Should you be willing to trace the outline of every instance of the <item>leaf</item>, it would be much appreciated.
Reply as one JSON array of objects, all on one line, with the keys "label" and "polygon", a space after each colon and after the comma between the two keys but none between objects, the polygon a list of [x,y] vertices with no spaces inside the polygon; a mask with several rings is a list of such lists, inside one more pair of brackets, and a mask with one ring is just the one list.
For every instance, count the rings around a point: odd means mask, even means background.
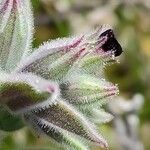
[{"label": "leaf", "polygon": [[30,110],[39,109],[41,109],[47,107],[52,104],[56,102],[56,99],[59,94],[59,88],[57,84],[51,81],[48,81],[34,75],[30,74],[3,74],[0,78],[0,104],[3,104],[7,106],[12,112],[19,113],[24,113]]},{"label": "leaf", "polygon": [[[63,101],[59,101],[57,104],[53,105],[52,105],[48,108],[44,110],[37,112],[34,113],[34,116],[38,119],[39,123],[38,124],[40,128],[43,128],[43,123],[49,126],[54,128],[59,129],[70,132],[86,139],[96,143],[100,146],[105,148],[107,147],[107,143],[103,137],[97,133],[97,131],[94,125],[86,119],[85,118],[85,117],[78,112],[71,106],[65,102]],[[38,133],[38,130],[37,131]]]},{"label": "leaf", "polygon": [[9,132],[21,129],[23,126],[24,128],[24,123],[22,121],[21,116],[15,116],[13,115],[9,112],[4,107],[0,106],[0,130],[6,131],[10,131]]},{"label": "leaf", "polygon": [[30,0],[5,0],[0,3],[0,67],[4,70],[9,72],[13,70],[17,65],[22,58],[26,58],[31,52],[31,44],[33,36],[33,16],[32,16]]}]

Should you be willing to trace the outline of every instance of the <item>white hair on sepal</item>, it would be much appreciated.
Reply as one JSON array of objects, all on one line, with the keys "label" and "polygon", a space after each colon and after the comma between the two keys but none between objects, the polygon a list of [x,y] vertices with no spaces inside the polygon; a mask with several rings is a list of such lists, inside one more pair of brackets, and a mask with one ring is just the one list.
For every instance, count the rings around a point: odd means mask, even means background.
[{"label": "white hair on sepal", "polygon": [[[101,103],[103,104],[105,99],[113,97],[115,95],[117,95],[118,91],[118,87],[109,82],[105,81],[107,80],[97,78],[92,76],[88,74],[80,73],[75,72],[75,74],[71,76],[69,76],[64,83],[65,88],[67,86],[67,89],[64,89],[64,93],[62,93],[62,97],[74,105],[84,107],[89,107],[87,106],[93,104],[97,103]],[[88,93],[83,91],[87,89],[90,92]],[[70,94],[73,90],[74,94]],[[63,86],[62,84],[62,88],[63,90]],[[107,102],[106,100],[105,102]],[[66,86],[65,85],[66,83]]]},{"label": "white hair on sepal", "polygon": [[[9,1],[7,5],[7,11],[5,10],[0,12],[1,13],[3,14],[2,19],[1,17],[2,23],[0,25],[0,33],[3,33],[4,28],[7,26],[8,21],[10,17],[13,6],[13,2],[14,1],[10,0]],[[0,4],[0,9],[4,9],[3,6],[4,8],[4,4],[5,6],[7,2],[5,1],[0,3],[1,5]]]},{"label": "white hair on sepal", "polygon": [[70,48],[71,50],[71,48],[75,43],[75,47],[77,43],[78,46],[82,40],[82,36],[84,35],[80,35],[78,36],[74,36],[62,38],[57,38],[59,39],[52,40],[45,42],[40,46],[38,47],[40,48],[36,48],[32,54],[27,58],[22,60],[18,66],[15,71],[18,72],[20,72],[24,68],[28,66],[38,60],[38,61],[41,60],[41,61],[46,59],[45,58],[51,55],[51,56],[56,53],[63,52],[67,49]]},{"label": "white hair on sepal", "polygon": [[[74,64],[70,70],[69,71],[66,77],[66,78],[75,74],[90,74],[94,76],[96,76],[102,78],[104,76],[103,67],[104,62],[100,56],[94,56],[95,55],[91,54],[93,55],[89,54],[88,55],[74,63]],[[92,59],[95,60],[93,59],[97,59],[97,57],[99,57],[99,59],[95,62],[97,63],[93,62],[95,63],[90,65],[85,64]]]},{"label": "white hair on sepal", "polygon": [[[103,147],[107,148],[108,146],[107,142],[103,137],[101,134],[96,134],[100,132],[97,131],[97,127],[93,124],[95,123],[90,122],[87,117],[83,115],[85,114],[80,114],[79,112],[74,109],[74,111],[77,117],[78,115],[79,117],[82,121],[87,127],[88,129],[89,127],[89,134],[91,134],[90,137],[88,134],[87,137],[89,136],[89,141],[90,140],[94,142],[95,144],[96,142],[98,146],[100,144],[101,147]],[[87,139],[88,139],[88,138],[84,138]]]},{"label": "white hair on sepal", "polygon": [[29,0],[24,1],[16,0],[18,1],[10,0],[2,0],[4,1],[0,3],[0,30],[1,36],[0,34],[1,42],[0,40],[1,58],[0,56],[1,61],[0,65],[5,71],[10,72],[14,70],[12,69],[15,69],[22,58],[25,57],[25,58],[30,55],[32,50],[31,46],[33,35],[33,16],[32,12],[31,3]]},{"label": "white hair on sepal", "polygon": [[88,112],[86,111],[92,108],[101,109],[104,105],[110,101],[111,101],[117,96],[115,95],[111,95],[113,96],[106,97],[102,99],[98,99],[100,98],[95,99],[95,101],[91,103],[85,103],[81,105],[76,105],[76,106],[78,109],[79,110],[83,113],[85,114]]},{"label": "white hair on sepal", "polygon": [[32,117],[32,113],[27,113],[29,114],[23,114],[22,117],[23,115],[22,119],[23,117],[23,122],[29,127],[34,135],[38,137],[41,137],[43,133],[41,131],[37,126],[36,120],[35,120],[33,115]]},{"label": "white hair on sepal", "polygon": [[[68,140],[65,142],[69,145],[68,150],[70,150],[71,147],[71,150],[80,150],[78,149],[83,150],[90,150],[89,147],[89,141],[85,139],[84,138],[74,134],[67,132],[66,131],[66,135],[65,133],[66,137],[70,140]],[[74,144],[75,144],[76,144],[75,146]],[[73,144],[74,146],[73,148]]]},{"label": "white hair on sepal", "polygon": [[[101,106],[105,104],[111,99],[112,99],[113,96],[114,98],[114,93],[112,92],[107,92],[106,94],[106,92],[102,94],[94,94],[87,97],[81,97],[82,104],[76,106],[80,106],[82,108],[86,107],[84,108],[86,108],[90,106],[96,107],[97,106]],[[108,95],[109,93],[109,97]]]},{"label": "white hair on sepal", "polygon": [[[66,118],[67,120],[67,118],[72,116],[74,118],[73,122],[67,122],[70,124],[65,124],[69,126],[63,126],[66,128],[63,130],[68,130],[74,134],[76,134],[92,142],[96,143],[101,147],[107,147],[108,145],[106,141],[100,133],[99,135],[95,125],[86,118],[86,116],[85,116],[76,110],[75,107],[74,107],[66,102],[62,100],[61,102],[60,100],[58,104],[60,104],[55,108],[59,107],[59,109],[63,108],[67,108],[63,111],[65,111],[65,114],[67,114]],[[43,114],[43,116],[39,116],[43,118],[41,118],[45,123],[45,121],[51,126],[52,123],[48,121],[46,121],[46,119],[48,116],[44,116],[47,114]],[[78,126],[81,128],[79,129],[73,129],[71,125],[75,120],[75,123],[78,123]],[[60,128],[58,129],[63,129],[61,124],[59,125],[52,125],[54,126]],[[72,114],[71,116],[68,114]],[[68,112],[69,112],[71,113],[67,113]],[[53,118],[52,120],[54,121]],[[81,132],[78,131],[80,130]],[[38,115],[37,113],[36,115]]]},{"label": "white hair on sepal", "polygon": [[[1,84],[4,84],[4,86],[8,84],[11,88],[12,85],[12,87],[19,84],[23,84],[25,87],[26,85],[28,86],[27,91],[29,87],[33,93],[38,94],[42,96],[43,96],[43,100],[37,102],[33,100],[36,100],[31,98],[30,100],[32,104],[28,105],[25,107],[21,105],[20,106],[19,108],[15,109],[14,110],[12,105],[8,106],[11,112],[15,114],[22,114],[27,113],[31,111],[36,111],[45,109],[51,105],[52,105],[58,102],[58,98],[60,95],[60,91],[59,86],[56,82],[48,80],[46,80],[35,75],[30,73],[26,74],[20,73],[22,74],[8,74],[1,72],[0,80]],[[16,103],[20,100],[16,98]],[[45,98],[44,93],[46,94],[47,92],[47,96]],[[11,101],[11,95],[9,98],[9,101]],[[10,91],[11,93],[11,90]],[[14,104],[15,106],[15,103]]]},{"label": "white hair on sepal", "polygon": [[[37,118],[33,113],[27,113],[29,114],[25,114],[24,117],[24,121],[27,125],[28,126],[31,128],[34,134],[37,134],[41,136],[46,136],[46,133],[41,129],[45,129],[46,127],[50,127],[48,128],[51,129],[53,128],[49,126],[48,125],[46,122],[42,122],[39,118],[38,120],[38,116]],[[48,133],[47,130],[46,132]]]},{"label": "white hair on sepal", "polygon": [[[93,43],[94,45],[95,41],[96,43],[95,38],[98,38],[101,34],[110,29],[112,30],[112,27],[110,25],[106,24],[105,24],[101,26],[99,26],[97,27],[92,30],[91,32],[85,33],[85,38],[87,41],[87,43],[92,44]],[[91,40],[92,39],[94,40]]]},{"label": "white hair on sepal", "polygon": [[112,30],[112,27],[108,24],[103,24],[105,25],[98,26],[92,30],[90,30],[92,31],[84,34],[87,40],[89,37],[91,38],[93,38],[97,35],[100,35],[104,32],[110,29]]},{"label": "white hair on sepal", "polygon": [[[64,145],[54,140],[54,139],[47,135],[46,134],[42,129],[43,128],[50,127],[48,128],[52,130],[53,130],[53,128],[48,126],[48,125],[44,123],[42,125],[42,122],[36,118],[35,117],[31,112],[30,114],[26,115],[24,115],[24,121],[27,126],[29,126],[33,134],[39,138],[41,137],[48,138],[48,139],[51,143],[55,145],[59,148],[63,148],[61,147],[64,146]],[[37,125],[41,124],[41,126],[42,128],[41,128]]]},{"label": "white hair on sepal", "polygon": [[101,34],[106,31],[110,29],[112,30],[112,28],[109,24],[105,24],[101,26],[100,30],[100,34]]},{"label": "white hair on sepal", "polygon": [[[66,148],[70,148],[69,147],[73,149],[74,150],[79,150],[77,149],[84,150],[89,150],[89,149],[86,145],[84,141],[85,141],[82,137],[76,136],[77,135],[71,133],[48,122],[41,118],[37,117],[36,116],[32,114],[30,117],[26,117],[26,121],[29,126],[39,134],[42,136],[49,137],[51,138],[51,142],[58,145],[58,146],[62,146]],[[58,136],[59,133],[60,135],[61,137],[62,135],[61,141],[54,139],[58,137],[53,137],[49,136],[49,132],[53,132],[54,135],[56,132],[56,136]]]}]

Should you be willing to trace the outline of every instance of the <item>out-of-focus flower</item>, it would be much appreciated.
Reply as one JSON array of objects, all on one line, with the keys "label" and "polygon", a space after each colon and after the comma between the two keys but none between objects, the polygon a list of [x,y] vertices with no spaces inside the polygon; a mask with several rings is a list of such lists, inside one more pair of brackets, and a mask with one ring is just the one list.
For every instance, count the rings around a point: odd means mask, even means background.
[{"label": "out-of-focus flower", "polygon": [[[107,122],[112,119],[111,115],[99,109],[106,101],[109,98],[118,94],[118,88],[117,86],[107,82],[102,78],[105,65],[116,61],[116,57],[122,53],[122,50],[120,45],[115,38],[112,29],[106,26],[99,28],[89,34],[85,34],[74,37],[54,40],[46,42],[31,54],[27,54],[29,51],[32,34],[31,26],[30,21],[30,11],[29,2],[24,2],[20,0],[9,0],[1,2],[1,33],[0,38],[4,41],[0,43],[2,50],[0,53],[1,66],[0,81],[0,104],[8,109],[10,113],[12,113],[24,119],[27,124],[37,132],[48,136],[58,143],[73,149],[80,149],[85,150],[89,148],[83,144],[85,139],[86,139],[97,144],[102,147],[107,147],[107,142],[97,130],[96,126],[93,122],[97,123],[96,119],[102,111],[99,121],[99,123]],[[10,36],[4,38],[4,34],[10,34]],[[83,143],[80,142],[77,137],[80,137],[83,141]],[[29,9],[27,16],[24,13]],[[15,55],[19,56],[16,60]],[[7,31],[11,28],[11,32]],[[91,116],[96,116],[95,119]],[[13,18],[12,15],[16,16]],[[13,25],[11,22],[13,20]]]},{"label": "out-of-focus flower", "polygon": [[[117,115],[123,115],[125,113],[137,113],[141,108],[143,104],[144,100],[144,99],[143,95],[139,94],[135,94],[133,98],[131,100],[127,100],[122,97],[118,97],[117,99],[112,102],[109,103],[109,106],[112,112],[113,112]],[[117,106],[118,109],[117,110],[115,106]]]},{"label": "out-of-focus flower", "polygon": [[[116,133],[119,138],[118,140],[120,144],[120,145],[123,149],[127,149],[132,150],[134,144],[134,149],[137,150],[142,150],[144,149],[143,145],[140,140],[138,133],[139,129],[139,123],[138,112],[141,108],[143,104],[144,100],[143,95],[139,94],[135,94],[131,100],[125,100],[124,98],[120,97],[114,101],[109,103],[109,109],[114,115],[115,116],[113,122]],[[117,106],[117,110],[116,108]]]}]

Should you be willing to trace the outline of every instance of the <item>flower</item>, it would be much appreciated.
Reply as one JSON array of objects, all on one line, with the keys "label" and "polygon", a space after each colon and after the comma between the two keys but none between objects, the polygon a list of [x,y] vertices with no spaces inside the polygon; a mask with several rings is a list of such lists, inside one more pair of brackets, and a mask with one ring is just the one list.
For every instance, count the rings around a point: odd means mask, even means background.
[{"label": "flower", "polygon": [[[1,3],[0,8],[1,25],[0,46],[2,50],[0,53],[1,68],[0,77],[0,104],[8,109],[12,120],[15,119],[11,114],[23,118],[26,123],[34,130],[39,133],[45,134],[58,143],[71,148],[85,150],[89,148],[84,143],[85,139],[95,143],[100,146],[107,148],[107,142],[98,131],[94,122],[98,122],[97,117],[101,114],[99,121],[100,123],[109,121],[112,117],[111,115],[99,109],[109,99],[118,94],[118,87],[102,79],[104,66],[116,61],[116,56],[120,55],[122,51],[120,44],[116,40],[112,30],[108,27],[104,26],[89,34],[85,34],[74,37],[60,39],[49,41],[45,43],[31,53],[30,46],[32,34],[30,26],[31,25],[30,18],[32,16],[30,3],[19,0],[6,0]],[[25,15],[26,10],[29,10],[29,15]],[[19,56],[14,62],[15,54]],[[6,40],[3,35],[9,35]],[[21,32],[24,28],[27,32]],[[22,38],[18,39],[18,33]],[[7,47],[8,52],[3,50]],[[2,113],[5,114],[6,110],[4,109]],[[82,143],[77,137],[81,138]],[[8,32],[10,28],[12,32]],[[12,125],[12,131],[14,128]],[[22,126],[18,126],[19,129]]]}]

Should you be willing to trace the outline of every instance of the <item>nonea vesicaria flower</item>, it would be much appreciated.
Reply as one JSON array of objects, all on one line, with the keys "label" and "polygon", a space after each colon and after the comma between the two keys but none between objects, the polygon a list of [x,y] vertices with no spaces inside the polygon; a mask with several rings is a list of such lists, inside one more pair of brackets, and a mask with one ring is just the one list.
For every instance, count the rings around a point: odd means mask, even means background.
[{"label": "nonea vesicaria flower", "polygon": [[[51,140],[68,148],[76,150],[88,150],[88,141],[90,141],[98,145],[98,146],[107,148],[107,142],[99,132],[96,126],[97,123],[104,123],[109,121],[112,119],[112,115],[104,111],[101,106],[118,94],[118,87],[109,82],[105,81],[103,71],[106,65],[116,62],[116,56],[118,56],[122,53],[122,49],[115,37],[112,29],[107,26],[103,26],[90,33],[68,38],[59,39],[46,42],[38,48],[33,51],[31,47],[33,29],[31,5],[29,0],[1,0],[0,3],[0,59],[0,111],[0,130],[13,131],[22,127],[24,123],[34,130],[39,134],[45,135],[49,136]],[[10,128],[8,122],[13,122]],[[9,116],[9,119],[3,119]]]}]

